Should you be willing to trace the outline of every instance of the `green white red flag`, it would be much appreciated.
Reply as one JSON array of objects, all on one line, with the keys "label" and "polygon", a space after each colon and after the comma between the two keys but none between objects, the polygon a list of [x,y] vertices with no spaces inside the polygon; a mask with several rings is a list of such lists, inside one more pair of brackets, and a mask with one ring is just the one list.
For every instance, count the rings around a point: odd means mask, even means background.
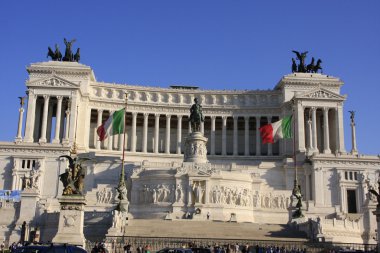
[{"label": "green white red flag", "polygon": [[276,122],[262,126],[259,130],[261,135],[262,141],[263,144],[276,142],[279,139],[283,139],[292,138],[292,116],[290,115],[291,116],[287,116]]},{"label": "green white red flag", "polygon": [[97,128],[97,133],[99,137],[100,142],[101,141],[105,140],[108,136],[123,133],[124,127],[124,122],[125,108],[122,109],[113,113],[102,125]]}]

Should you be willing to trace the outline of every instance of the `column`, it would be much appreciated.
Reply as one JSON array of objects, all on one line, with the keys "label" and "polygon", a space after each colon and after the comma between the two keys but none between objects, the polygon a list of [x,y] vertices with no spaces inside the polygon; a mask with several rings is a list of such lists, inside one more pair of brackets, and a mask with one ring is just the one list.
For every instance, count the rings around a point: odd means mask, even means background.
[{"label": "column", "polygon": [[[272,150],[272,144],[270,143],[267,144],[268,150],[267,155],[270,156],[272,156],[273,155]],[[267,116],[268,125],[269,124],[273,123],[272,122],[272,118],[271,116]]]},{"label": "column", "polygon": [[324,125],[323,129],[324,135],[324,152],[325,154],[329,154],[331,153],[329,139],[329,127],[328,114],[329,108],[325,107],[323,109],[323,115]]},{"label": "column", "polygon": [[37,95],[35,95],[33,90],[31,89],[29,89],[27,93],[28,95],[28,102],[27,113],[25,129],[25,136],[24,141],[27,142],[33,142],[34,140],[33,136],[35,123],[35,112]]},{"label": "column", "polygon": [[41,136],[39,140],[40,143],[46,143],[47,140],[46,139],[47,121],[48,114],[49,102],[50,96],[48,95],[43,95],[44,99],[43,116],[42,123],[42,127],[40,136]]},{"label": "column", "polygon": [[226,132],[227,116],[222,116],[222,155],[225,156],[226,154],[226,143],[227,139]]},{"label": "column", "polygon": [[315,202],[315,206],[318,207],[324,206],[324,188],[323,169],[321,168],[315,168],[313,171],[314,180],[313,189],[313,195]]},{"label": "column", "polygon": [[148,127],[148,123],[149,113],[144,113],[143,129],[142,146],[142,152],[146,153],[147,151],[147,143]]},{"label": "column", "polygon": [[356,154],[358,153],[357,149],[356,138],[356,129],[354,120],[352,118],[351,122],[351,126],[352,142],[352,147],[351,152],[352,154]]},{"label": "column", "polygon": [[155,125],[154,142],[154,153],[158,153],[159,142],[158,138],[159,140],[159,122],[160,114],[155,114]]},{"label": "column", "polygon": [[211,143],[210,143],[211,148],[210,153],[211,155],[215,155],[215,124],[216,116],[211,116],[211,141],[210,139]]},{"label": "column", "polygon": [[297,116],[297,122],[296,120],[297,126],[297,141],[298,143],[296,144],[299,151],[303,152],[304,150],[305,152],[305,143],[304,120],[304,108],[299,102],[295,105],[297,105],[297,112],[296,110]]},{"label": "column", "polygon": [[[113,127],[113,123],[110,124],[112,124],[111,127],[110,132],[107,133],[107,141],[108,141],[107,145],[108,143],[107,148],[109,150],[113,150],[113,131],[112,133],[113,129],[112,131]],[[114,111],[112,110],[110,110],[109,113],[110,116],[113,115]]]},{"label": "column", "polygon": [[342,152],[347,152],[345,151],[344,136],[343,117],[343,106],[341,105],[339,105],[336,110],[336,124],[337,142],[336,146],[339,152],[344,153]]},{"label": "column", "polygon": [[309,118],[307,124],[308,122],[308,152],[312,152],[313,148],[313,144],[312,129],[312,121],[310,117]]},{"label": "column", "polygon": [[57,101],[56,118],[55,135],[53,142],[54,143],[60,143],[60,135],[61,119],[62,105],[63,97],[61,96],[57,96]]},{"label": "column", "polygon": [[137,139],[136,132],[136,126],[137,112],[132,112],[132,126],[131,130],[132,128],[131,139],[131,152],[136,152],[136,137]]},{"label": "column", "polygon": [[165,152],[166,154],[170,154],[170,127],[171,115],[166,115],[166,135],[165,148]]},{"label": "column", "polygon": [[204,133],[204,122],[201,122],[200,126],[200,130],[203,135]]},{"label": "column", "polygon": [[233,155],[236,156],[238,155],[238,118],[239,117],[235,116],[233,118]]},{"label": "column", "polygon": [[69,139],[72,141],[74,141],[75,135],[77,130],[76,127],[76,120],[78,117],[77,107],[78,103],[77,97],[77,93],[76,91],[72,91],[71,100],[71,107],[70,109],[72,113],[70,113],[70,120],[69,135]]},{"label": "column", "polygon": [[[63,143],[68,144],[69,142],[69,133],[70,117],[70,107],[68,104],[68,107],[66,111],[65,110],[66,118],[65,127],[65,131]],[[100,141],[99,144],[100,146]]]},{"label": "column", "polygon": [[190,134],[192,132],[190,119],[188,117],[188,133]]},{"label": "column", "polygon": [[16,142],[21,142],[22,140],[22,130],[23,116],[24,110],[23,106],[23,102],[21,102],[19,110],[19,114],[18,127],[16,139]]},{"label": "column", "polygon": [[177,115],[177,154],[181,154],[182,135],[182,117],[184,116],[180,115]]},{"label": "column", "polygon": [[259,127],[260,129],[260,118],[261,118],[260,116],[256,116],[256,156],[260,156],[261,154],[261,141],[260,132]]},{"label": "column", "polygon": [[245,156],[249,156],[250,155],[249,150],[249,121],[250,117],[249,116],[245,116],[244,118],[245,122],[245,135],[244,133],[245,139],[244,137],[245,141],[245,149],[244,154]]},{"label": "column", "polygon": [[[102,123],[102,117],[103,111],[102,109],[98,109],[97,112],[98,117],[97,118],[97,127],[99,127]],[[96,149],[101,149],[101,142],[98,137],[97,135],[93,138],[96,139]]]},{"label": "column", "polygon": [[313,152],[319,153],[317,142],[317,134],[316,117],[316,107],[312,107],[311,109],[312,113],[312,134]]}]

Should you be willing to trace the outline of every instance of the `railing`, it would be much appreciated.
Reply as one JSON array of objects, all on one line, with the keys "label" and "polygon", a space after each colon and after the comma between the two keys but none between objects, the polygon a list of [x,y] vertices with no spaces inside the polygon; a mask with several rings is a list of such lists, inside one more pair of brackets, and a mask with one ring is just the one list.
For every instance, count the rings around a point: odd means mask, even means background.
[{"label": "railing", "polygon": [[[329,252],[333,250],[337,252],[340,250],[359,250],[365,252],[375,252],[376,244],[333,243],[323,242],[292,241],[268,240],[227,239],[204,238],[156,237],[147,237],[122,236],[118,237],[108,237],[104,239],[95,240],[86,242],[86,249],[89,253],[97,242],[103,242],[106,249],[111,253],[124,253],[123,245],[131,244],[134,253],[138,247],[142,247],[149,246],[151,252],[154,252],[166,247],[172,248],[193,247],[206,247],[218,245],[219,246],[225,246],[229,245],[234,248],[233,245],[249,245],[249,253],[256,253],[256,247],[257,245],[262,248],[275,247],[283,248],[288,252]],[[261,252],[268,252],[265,250],[261,250]]]}]

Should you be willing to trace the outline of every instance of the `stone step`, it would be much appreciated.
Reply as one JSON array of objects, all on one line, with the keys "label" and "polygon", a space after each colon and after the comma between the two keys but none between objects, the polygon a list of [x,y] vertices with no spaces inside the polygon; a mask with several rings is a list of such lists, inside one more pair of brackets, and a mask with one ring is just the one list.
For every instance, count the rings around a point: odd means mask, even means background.
[{"label": "stone step", "polygon": [[127,236],[156,237],[171,237],[194,238],[216,238],[231,239],[282,240],[307,241],[306,234],[298,231],[286,225],[250,223],[235,223],[225,222],[205,221],[183,220],[164,220],[142,219],[133,219],[129,221],[125,234]]}]

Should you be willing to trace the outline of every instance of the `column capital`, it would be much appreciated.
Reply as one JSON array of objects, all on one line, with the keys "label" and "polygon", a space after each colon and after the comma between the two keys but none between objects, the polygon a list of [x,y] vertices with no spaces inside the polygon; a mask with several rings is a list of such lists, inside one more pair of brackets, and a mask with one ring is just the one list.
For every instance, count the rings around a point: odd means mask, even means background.
[{"label": "column capital", "polygon": [[132,116],[135,117],[137,116],[138,112],[132,112]]},{"label": "column capital", "polygon": [[210,116],[211,120],[215,120],[217,116],[213,115]]},{"label": "column capital", "polygon": [[172,115],[170,114],[166,114],[166,118],[169,119],[170,119]]},{"label": "column capital", "polygon": [[183,117],[183,115],[177,115],[177,119],[181,120]]},{"label": "column capital", "polygon": [[97,109],[98,114],[99,113],[103,113],[103,109]]},{"label": "column capital", "polygon": [[49,100],[50,99],[50,95],[45,95],[47,94],[43,95],[44,100]]},{"label": "column capital", "polygon": [[244,117],[245,121],[247,121],[251,118],[250,117],[249,115],[245,115]]},{"label": "column capital", "polygon": [[155,118],[159,118],[161,114],[160,113],[156,113],[154,114]]},{"label": "column capital", "polygon": [[323,107],[323,111],[326,112],[328,112],[330,108],[328,107]]},{"label": "column capital", "polygon": [[222,120],[225,121],[227,120],[228,116],[224,116],[226,115],[222,116]]},{"label": "column capital", "polygon": [[313,111],[316,111],[317,107],[313,106],[309,108]]},{"label": "column capital", "polygon": [[148,118],[149,117],[149,113],[145,112],[144,114],[143,112],[144,118]]},{"label": "column capital", "polygon": [[62,101],[63,97],[64,96],[56,96],[56,97],[58,101]]},{"label": "column capital", "polygon": [[261,118],[261,116],[255,116],[256,120],[260,120]]}]

